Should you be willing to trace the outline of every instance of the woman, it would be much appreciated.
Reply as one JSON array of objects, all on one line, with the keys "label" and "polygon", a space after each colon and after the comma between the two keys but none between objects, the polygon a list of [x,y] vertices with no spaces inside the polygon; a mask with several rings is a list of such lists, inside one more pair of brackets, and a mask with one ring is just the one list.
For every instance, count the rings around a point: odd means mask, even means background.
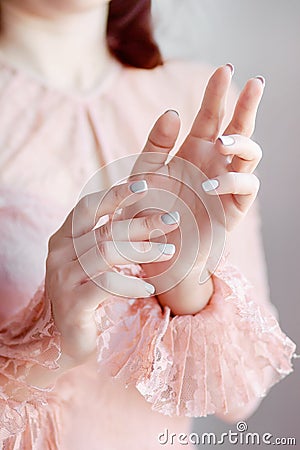
[{"label": "woman", "polygon": [[[194,120],[211,69],[201,65],[173,62],[163,64],[149,27],[150,1],[63,0],[57,3],[47,0],[1,0],[1,160],[1,436],[5,449],[160,448],[158,435],[165,429],[177,434],[188,431],[190,417],[216,413],[230,421],[247,416],[272,384],[290,371],[294,345],[280,330],[268,299],[256,212],[253,206],[242,222],[258,191],[258,180],[253,173],[261,156],[260,148],[250,139],[264,85],[262,77],[249,80],[239,98],[232,119],[225,105],[227,94],[232,105],[235,96],[229,91],[233,69],[231,65],[222,66],[210,78],[199,112]],[[159,116],[140,157],[136,157],[153,122]],[[82,188],[91,177],[87,192],[72,210]],[[174,145],[178,156],[164,164]],[[108,215],[108,221],[92,231],[99,219]],[[225,237],[226,241],[225,260],[219,264]],[[108,168],[94,177],[94,171],[107,164]],[[216,231],[210,252],[211,228]],[[161,112],[171,108],[179,111],[182,121],[174,111]],[[120,184],[128,176],[131,170],[132,179]],[[222,125],[225,110],[227,127]],[[254,285],[252,289],[242,274]]]}]

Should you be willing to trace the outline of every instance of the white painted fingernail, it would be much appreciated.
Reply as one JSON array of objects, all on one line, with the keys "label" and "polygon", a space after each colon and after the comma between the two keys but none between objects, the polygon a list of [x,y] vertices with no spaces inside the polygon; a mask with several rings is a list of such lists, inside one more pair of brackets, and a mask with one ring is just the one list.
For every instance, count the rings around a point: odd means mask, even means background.
[{"label": "white painted fingernail", "polygon": [[221,141],[224,146],[230,146],[234,144],[235,144],[235,139],[231,136],[220,136],[218,139]]},{"label": "white painted fingernail", "polygon": [[263,86],[265,85],[265,78],[263,76],[259,75],[258,74],[255,78],[259,80],[259,82],[260,80]]},{"label": "white painted fingernail", "polygon": [[148,294],[153,295],[155,292],[155,288],[152,284],[148,283],[145,282],[144,285],[145,285],[145,289]]},{"label": "white painted fingernail", "polygon": [[215,179],[209,179],[202,183],[202,187],[205,192],[209,192],[215,189],[219,186],[219,181]]},{"label": "white painted fingernail", "polygon": [[166,110],[164,114],[166,114],[170,112],[178,116],[179,116],[179,114],[177,110],[171,109],[167,109],[169,110]]},{"label": "white painted fingernail", "polygon": [[235,71],[233,64],[229,63],[227,63],[226,66],[230,68],[231,72],[232,77],[234,74],[234,69]]},{"label": "white painted fingernail", "polygon": [[165,243],[167,244],[160,244],[158,245],[159,249],[163,254],[168,255],[173,255],[175,253],[176,249],[175,245],[173,244]]},{"label": "white painted fingernail", "polygon": [[178,212],[176,211],[174,212],[172,212],[164,214],[161,216],[161,220],[162,220],[164,224],[171,225],[178,223],[179,223],[180,216]]},{"label": "white painted fingernail", "polygon": [[145,180],[141,180],[133,183],[129,186],[130,190],[134,193],[141,193],[147,191],[148,188],[147,183]]}]

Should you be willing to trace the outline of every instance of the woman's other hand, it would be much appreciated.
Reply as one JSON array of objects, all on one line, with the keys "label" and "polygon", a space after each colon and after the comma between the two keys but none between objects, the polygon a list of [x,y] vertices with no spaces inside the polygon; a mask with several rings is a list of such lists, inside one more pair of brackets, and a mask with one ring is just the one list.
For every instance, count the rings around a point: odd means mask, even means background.
[{"label": "woman's other hand", "polygon": [[[222,254],[227,232],[235,228],[246,214],[256,197],[259,187],[259,181],[254,172],[262,156],[262,152],[258,144],[250,139],[254,129],[257,111],[264,90],[264,79],[258,77],[248,80],[238,99],[232,119],[226,129],[222,131],[223,121],[226,111],[226,100],[232,77],[232,68],[230,64],[217,69],[209,80],[200,109],[184,142],[174,158],[166,164],[168,155],[175,145],[180,126],[180,117],[170,110],[160,117],[151,131],[144,149],[137,161],[132,173],[144,177],[147,181],[150,189],[141,214],[146,214],[145,205],[150,211],[167,207],[180,213],[180,227],[167,236],[167,241],[176,245],[177,252],[173,260],[155,265],[149,264],[143,268],[150,280],[158,279],[160,284],[156,286],[160,301],[171,306],[175,313],[193,313],[205,306],[212,291],[208,273],[214,270]],[[187,299],[199,294],[200,288],[195,289],[200,272],[206,275],[210,288],[206,290],[202,298],[188,303]],[[140,205],[137,203],[128,209],[130,215],[138,213]],[[164,273],[164,278],[157,278],[158,273]],[[184,296],[185,300],[184,306],[179,299]],[[195,220],[193,225],[191,219],[192,215]],[[172,200],[170,193],[174,194]]]},{"label": "woman's other hand", "polygon": [[[45,292],[51,303],[55,323],[61,334],[62,352],[69,357],[74,365],[84,362],[95,351],[97,330],[93,315],[99,304],[112,295],[134,298],[150,296],[154,294],[154,287],[140,278],[125,276],[114,270],[112,266],[133,263],[154,263],[171,259],[175,252],[175,246],[149,242],[148,238],[153,229],[160,229],[162,234],[166,234],[178,227],[178,223],[172,215],[155,214],[131,220],[113,220],[113,216],[118,218],[118,208],[135,203],[147,194],[147,183],[141,180],[136,182],[126,183],[113,187],[107,191],[92,193],[82,198],[70,213],[61,227],[49,240],[49,249],[46,266]],[[97,228],[98,220],[107,215],[108,221]]]}]

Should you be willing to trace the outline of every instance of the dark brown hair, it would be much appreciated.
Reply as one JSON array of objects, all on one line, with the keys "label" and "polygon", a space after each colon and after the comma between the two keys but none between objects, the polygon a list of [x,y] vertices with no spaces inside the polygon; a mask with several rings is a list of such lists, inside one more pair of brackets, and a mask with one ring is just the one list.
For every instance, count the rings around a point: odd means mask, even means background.
[{"label": "dark brown hair", "polygon": [[151,18],[151,0],[111,0],[109,7],[109,11],[107,27],[107,39],[108,47],[112,55],[125,65],[140,68],[151,69],[163,64],[162,56],[157,44],[154,39]]}]

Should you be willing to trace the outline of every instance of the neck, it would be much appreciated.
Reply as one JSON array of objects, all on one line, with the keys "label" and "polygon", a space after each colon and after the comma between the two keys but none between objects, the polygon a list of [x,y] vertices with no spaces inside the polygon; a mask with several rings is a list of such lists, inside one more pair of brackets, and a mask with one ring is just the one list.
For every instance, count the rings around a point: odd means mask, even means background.
[{"label": "neck", "polygon": [[91,10],[78,13],[68,13],[53,15],[35,15],[11,5],[5,0],[1,1],[1,23],[0,50],[4,59],[18,67],[32,72],[41,77],[47,82],[58,88],[84,91],[96,86],[110,69],[113,64],[113,59],[109,54],[106,43],[106,26],[108,10],[108,4],[103,4]]}]

